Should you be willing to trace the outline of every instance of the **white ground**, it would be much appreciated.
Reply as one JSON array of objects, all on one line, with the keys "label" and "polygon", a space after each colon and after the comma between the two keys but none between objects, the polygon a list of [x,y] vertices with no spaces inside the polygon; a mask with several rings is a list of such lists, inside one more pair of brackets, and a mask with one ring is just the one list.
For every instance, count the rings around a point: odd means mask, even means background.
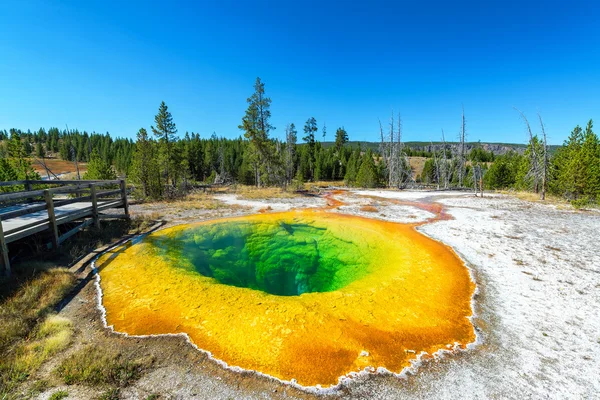
[{"label": "white ground", "polygon": [[[385,190],[355,190],[351,192],[358,195],[371,196],[375,196],[383,198],[410,201],[417,201],[425,198],[442,196],[447,197],[463,197],[468,196],[469,192],[455,191],[443,191],[439,192],[427,191],[407,191]],[[497,194],[492,196],[498,196]]]},{"label": "white ground", "polygon": [[252,200],[242,199],[233,194],[228,194],[224,195],[216,195],[213,197],[227,204],[241,206],[250,208],[253,213],[270,207],[270,211],[278,212],[287,211],[296,208],[301,208],[322,207],[326,205],[326,201],[322,198],[314,197],[279,198],[271,200]]},{"label": "white ground", "polygon": [[[378,191],[373,193],[364,191],[353,192],[354,196],[344,196],[343,199],[345,205],[337,207],[330,211],[334,212],[360,216],[368,218],[385,220],[398,223],[416,223],[423,222],[436,216],[433,214],[413,206],[393,204],[385,200],[381,201],[366,197],[360,195],[366,195],[382,197]],[[363,206],[370,206],[376,208],[376,212],[363,210]]]},{"label": "white ground", "polygon": [[[480,199],[468,193],[439,192],[356,191],[339,197],[348,204],[333,211],[404,222],[424,221],[432,215],[415,207],[394,204],[388,200],[443,202],[454,219],[426,224],[418,228],[422,232],[453,247],[472,271],[478,290],[474,299],[475,323],[480,344],[469,350],[424,363],[417,371],[402,378],[390,375],[365,375],[347,383],[325,398],[380,399],[583,399],[600,398],[600,213],[561,210],[553,206],[527,202],[500,195]],[[144,398],[146,393],[162,393],[164,398],[182,399],[193,398],[211,399],[240,398],[264,399],[273,398],[309,398],[313,396],[271,380],[231,372],[209,362],[199,362],[202,373],[181,362],[151,372],[121,393],[122,398]],[[292,208],[325,206],[325,199],[303,198],[247,201],[231,196],[217,196],[226,203],[252,207],[242,212],[252,213],[270,206],[272,211],[283,211]],[[89,398],[81,388],[70,387],[68,391],[78,398]],[[377,212],[365,212],[359,208],[366,205],[377,207]],[[76,309],[78,303],[72,302],[65,310]],[[360,195],[375,196],[389,199],[365,198]],[[49,397],[48,391],[41,398]]]},{"label": "white ground", "polygon": [[[353,397],[386,398],[438,398],[461,399],[504,398],[600,398],[600,217],[597,213],[562,211],[552,207],[501,196],[481,199],[468,195],[440,193],[433,197],[446,205],[454,220],[437,222],[419,227],[422,232],[453,247],[473,270],[480,291],[475,300],[476,323],[483,344],[459,356],[452,356],[425,366],[405,382],[394,382],[394,378],[366,379],[353,382],[349,388]],[[432,193],[416,192],[382,192],[377,194],[390,198],[413,199],[431,197]]]}]

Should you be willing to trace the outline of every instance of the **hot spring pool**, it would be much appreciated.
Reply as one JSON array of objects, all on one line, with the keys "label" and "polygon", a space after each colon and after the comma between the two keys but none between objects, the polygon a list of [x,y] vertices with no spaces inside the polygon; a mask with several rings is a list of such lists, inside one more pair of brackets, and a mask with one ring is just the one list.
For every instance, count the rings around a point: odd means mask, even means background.
[{"label": "hot spring pool", "polygon": [[317,224],[301,220],[251,220],[247,221],[229,221],[191,226],[170,235],[152,236],[146,240],[156,249],[157,256],[168,260],[171,265],[189,270],[214,279],[218,283],[257,290],[274,295],[293,296],[315,292],[328,292],[340,289],[368,274],[371,270],[369,242],[356,237],[329,229],[326,224]]},{"label": "hot spring pool", "polygon": [[418,233],[410,226],[318,211],[293,211],[283,213],[259,215],[178,226],[153,233],[132,244],[105,253],[97,262],[107,323],[117,331],[133,335],[185,333],[196,346],[229,365],[257,371],[287,381],[294,379],[302,386],[335,385],[340,377],[372,367],[382,367],[398,373],[423,351],[430,354],[458,343],[461,347],[474,340],[470,302],[474,287],[466,268],[451,249]]}]

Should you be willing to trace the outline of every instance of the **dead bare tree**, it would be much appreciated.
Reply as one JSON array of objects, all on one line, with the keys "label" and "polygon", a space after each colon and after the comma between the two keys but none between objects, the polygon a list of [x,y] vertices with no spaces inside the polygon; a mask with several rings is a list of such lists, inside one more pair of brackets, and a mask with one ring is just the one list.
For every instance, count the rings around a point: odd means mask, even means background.
[{"label": "dead bare tree", "polygon": [[472,172],[473,184],[474,194],[476,198],[478,193],[477,180],[477,169],[475,165],[472,166]]},{"label": "dead bare tree", "polygon": [[474,193],[476,197],[479,191],[481,197],[483,197],[483,169],[480,162],[478,162],[473,164],[472,169],[473,184],[474,192]]},{"label": "dead bare tree", "polygon": [[390,129],[388,151],[389,149],[389,163],[388,187],[392,186],[394,182],[393,182],[396,169],[397,159],[395,155],[395,148],[396,148],[394,140],[394,114],[392,110],[390,121]]},{"label": "dead bare tree", "polygon": [[57,180],[61,179],[48,168],[44,158],[43,155],[41,160],[34,158],[35,161],[42,166],[43,166],[46,172],[48,180],[51,180],[51,178],[50,174],[52,174],[56,180]]},{"label": "dead bare tree", "polygon": [[[219,173],[215,176],[214,184],[218,185],[221,184],[227,184],[230,180],[226,173],[225,166],[225,154],[224,141],[221,139],[219,140],[218,155]],[[185,174],[184,177],[184,187],[187,188],[187,179]]]},{"label": "dead bare tree", "polygon": [[443,167],[444,185],[444,189],[448,189],[449,182],[450,176],[450,169],[448,163],[446,151],[446,145],[444,131],[442,128],[442,132],[443,154],[443,161],[444,159]]},{"label": "dead bare tree", "polygon": [[463,184],[465,169],[465,143],[466,127],[464,109],[464,104],[462,110],[462,121],[461,126],[459,152],[458,169],[459,187],[463,188]]},{"label": "dead bare tree", "polygon": [[[404,146],[402,142],[402,124],[401,115],[399,111],[397,120],[394,119],[393,112],[390,121],[390,128],[387,145],[384,150],[387,158],[388,174],[388,183],[390,187],[402,188],[405,187],[408,182],[414,181],[410,167],[409,159],[404,150]],[[383,130],[380,123],[380,132],[383,132]],[[397,131],[395,130],[397,126]]]},{"label": "dead bare tree", "polygon": [[381,157],[381,161],[384,165],[384,168],[387,170],[389,166],[388,164],[387,155],[387,141],[386,141],[384,132],[381,120],[378,119],[380,130],[380,146],[379,146]]},{"label": "dead bare tree", "polygon": [[431,148],[433,156],[434,162],[434,169],[437,186],[437,190],[441,189],[440,188],[440,166],[438,161],[437,152],[434,147],[433,142],[429,142],[431,143]]},{"label": "dead bare tree", "polygon": [[404,146],[402,142],[402,123],[400,112],[396,121],[392,110],[389,126],[389,132],[386,133],[380,120],[378,120],[380,131],[380,145],[381,161],[384,167],[384,173],[387,178],[387,183],[389,187],[403,188],[409,182],[414,181],[408,157],[404,150]]},{"label": "dead bare tree", "polygon": [[[537,152],[537,136],[533,135],[529,122],[524,113],[515,107],[513,108],[519,113],[525,124],[529,135],[530,159],[530,164],[529,169],[526,175],[526,179],[531,180],[535,194],[540,192],[540,182],[545,179],[545,168],[542,164],[546,162],[540,162],[539,156]],[[545,196],[545,190],[544,192],[544,198]]]},{"label": "dead bare tree", "polygon": [[402,142],[402,127],[401,116],[399,112],[398,117],[398,131],[397,138],[399,167],[400,172],[399,177],[399,185],[405,186],[406,184],[410,183],[414,185],[416,183],[415,178],[412,171],[409,158],[407,154],[404,150],[404,145]]},{"label": "dead bare tree", "polygon": [[543,121],[540,113],[538,111],[538,116],[540,123],[541,128],[543,137],[543,149],[542,174],[542,186],[540,198],[541,200],[545,200],[546,190],[547,190],[548,172],[548,155],[547,138]]}]

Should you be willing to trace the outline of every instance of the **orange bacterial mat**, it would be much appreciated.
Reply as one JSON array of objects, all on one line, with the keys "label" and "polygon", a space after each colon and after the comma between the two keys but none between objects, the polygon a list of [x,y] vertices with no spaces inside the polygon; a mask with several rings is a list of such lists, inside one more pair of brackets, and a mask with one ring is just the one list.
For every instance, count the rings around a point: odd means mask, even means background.
[{"label": "orange bacterial mat", "polygon": [[114,249],[101,256],[96,263],[107,321],[116,331],[134,335],[185,333],[195,345],[230,365],[260,372],[285,381],[296,380],[299,385],[328,387],[338,384],[340,377],[372,367],[399,373],[423,351],[429,354],[458,345],[463,348],[476,338],[469,318],[472,314],[471,300],[475,287],[464,264],[450,248],[416,231],[414,226],[314,210],[247,216],[173,227],[152,234],[135,243]]}]

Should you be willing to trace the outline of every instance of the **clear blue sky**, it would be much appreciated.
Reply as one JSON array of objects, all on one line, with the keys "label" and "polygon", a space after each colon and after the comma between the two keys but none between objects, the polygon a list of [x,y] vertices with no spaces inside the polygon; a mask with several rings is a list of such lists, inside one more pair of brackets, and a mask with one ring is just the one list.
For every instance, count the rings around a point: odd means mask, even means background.
[{"label": "clear blue sky", "polygon": [[525,142],[525,129],[513,107],[519,107],[534,121],[538,109],[544,117],[551,143],[562,143],[574,126],[594,117],[600,125],[600,6],[597,1],[364,1],[226,1],[222,0],[179,2],[0,0],[0,128],[68,127],[132,138],[140,127],[149,127],[162,99],[168,104],[181,135],[192,130],[206,137],[214,131],[220,136],[235,137],[256,77],[260,75],[272,100],[272,122],[277,128],[272,134],[283,137],[285,124],[292,121],[300,128],[311,115],[327,124],[330,140],[338,126],[345,126],[352,140],[378,140],[378,118],[387,123],[391,110],[402,111],[405,140],[438,140],[443,127],[448,138],[457,138],[462,103],[465,107],[469,140],[504,142]]}]

